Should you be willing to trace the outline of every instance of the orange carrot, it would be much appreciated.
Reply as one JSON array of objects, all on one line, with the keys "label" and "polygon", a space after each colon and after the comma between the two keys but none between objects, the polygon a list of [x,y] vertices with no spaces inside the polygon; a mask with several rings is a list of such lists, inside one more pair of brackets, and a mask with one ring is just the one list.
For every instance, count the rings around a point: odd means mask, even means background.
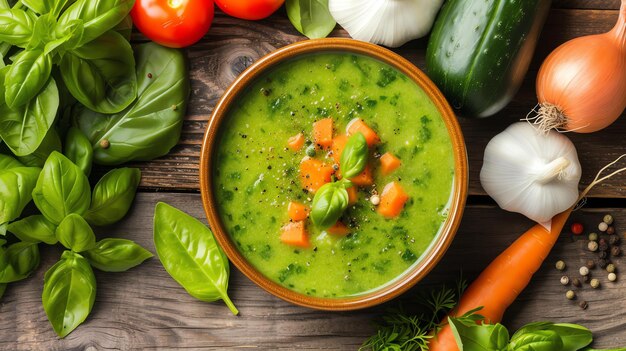
[{"label": "orange carrot", "polygon": [[402,211],[406,202],[408,201],[409,197],[405,191],[402,188],[399,183],[394,181],[388,184],[384,187],[382,192],[380,196],[380,203],[378,206],[378,213],[388,218],[397,217]]},{"label": "orange carrot", "polygon": [[301,150],[304,145],[305,141],[305,136],[301,133],[298,134],[289,138],[287,144],[289,148],[293,151],[297,152],[297,151]]},{"label": "orange carrot", "polygon": [[293,221],[300,221],[305,220],[308,216],[310,211],[309,207],[301,203],[293,201],[290,201],[288,205],[288,212],[289,218]]},{"label": "orange carrot", "polygon": [[401,161],[397,157],[392,154],[388,152],[387,152],[380,157],[381,168],[381,171],[383,175],[388,175],[401,166]]},{"label": "orange carrot", "polygon": [[308,235],[305,228],[304,221],[299,221],[295,222],[291,222],[287,224],[281,228],[281,233],[280,240],[284,243],[289,245],[307,248],[311,246],[310,245]]},{"label": "orange carrot", "polygon": [[331,146],[333,140],[332,136],[333,134],[333,122],[332,118],[325,118],[313,123],[313,136],[316,144],[323,148],[327,148]]},{"label": "orange carrot", "polygon": [[365,169],[358,175],[352,178],[350,178],[350,181],[354,184],[358,186],[362,186],[363,187],[372,185],[374,182],[372,173],[371,169],[369,165],[366,165]]},{"label": "orange carrot", "polygon": [[322,161],[307,157],[305,157],[300,164],[300,177],[303,188],[311,192],[315,192],[323,185],[330,182],[334,170],[331,166],[324,163]]},{"label": "orange carrot", "polygon": [[348,136],[354,135],[359,132],[361,132],[365,138],[367,143],[370,147],[380,142],[380,138],[379,137],[374,130],[369,127],[363,120],[359,118],[355,118],[349,122],[346,129]]},{"label": "orange carrot", "polygon": [[[522,235],[509,247],[495,259],[465,291],[456,307],[449,316],[460,316],[478,307],[483,307],[478,313],[484,316],[487,323],[495,323],[500,322],[505,311],[529,283],[534,273],[538,270],[556,242],[563,227],[572,210],[571,209],[553,217],[550,232],[538,223]],[[429,351],[458,351],[451,327],[446,324],[429,343]],[[447,317],[443,321],[447,324]]]},{"label": "orange carrot", "polygon": [[331,227],[327,229],[327,232],[334,235],[342,236],[351,233],[351,231],[349,227],[348,227],[344,224],[340,222],[338,222]]},{"label": "orange carrot", "polygon": [[348,140],[348,139],[347,135],[343,134],[341,134],[336,136],[333,140],[331,149],[332,151],[332,156],[335,162],[338,166],[340,162],[340,158],[343,151]]},{"label": "orange carrot", "polygon": [[349,205],[353,205],[353,204],[357,203],[358,199],[358,191],[357,186],[353,186],[346,189],[348,193],[349,201]]}]

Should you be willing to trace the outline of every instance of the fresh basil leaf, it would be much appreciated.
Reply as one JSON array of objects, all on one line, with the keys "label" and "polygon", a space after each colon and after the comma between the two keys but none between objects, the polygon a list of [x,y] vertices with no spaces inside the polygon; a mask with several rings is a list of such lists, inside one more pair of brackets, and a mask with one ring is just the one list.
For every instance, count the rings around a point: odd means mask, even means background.
[{"label": "fresh basil leaf", "polygon": [[62,47],[59,49],[64,55],[66,51],[78,48],[84,33],[84,21],[76,19],[78,20],[72,20],[63,26],[55,26],[55,39],[47,43],[45,47],[46,51],[51,51],[58,47]]},{"label": "fresh basil leaf", "polygon": [[93,150],[89,141],[82,131],[74,127],[70,127],[66,136],[64,153],[67,158],[82,169],[85,175],[89,176],[92,167],[93,157]]},{"label": "fresh basil leaf", "polygon": [[227,304],[233,314],[237,315],[238,311],[227,294],[228,282],[230,273],[228,259],[217,243],[211,231],[203,223],[183,212],[165,203],[158,203],[155,208],[154,223],[154,241],[157,254],[167,272],[192,296],[203,301],[212,302],[221,299]]},{"label": "fresh basil leaf", "polygon": [[64,11],[61,15],[58,22],[60,26],[66,26],[71,20],[81,19],[84,23],[84,32],[79,45],[87,43],[97,38],[117,25],[128,15],[134,4],[134,0],[103,0],[99,1],[85,0],[78,0]]},{"label": "fresh basil leaf", "polygon": [[315,195],[312,204],[311,212],[310,216],[314,224],[321,229],[326,229],[334,225],[339,219],[348,206],[349,198],[348,193],[344,186],[340,183],[327,183],[320,188]]},{"label": "fresh basil leaf", "polygon": [[57,152],[53,152],[46,162],[42,170],[33,193],[33,199],[37,207],[46,218],[53,223],[58,224],[70,214],[74,213],[81,215],[85,213],[89,207],[90,203],[90,186],[87,177],[81,169],[64,156]]},{"label": "fresh basil leaf", "polygon": [[128,42],[129,40],[130,42],[132,33],[133,25],[132,16],[128,15],[116,26],[112,29],[122,35]]},{"label": "fresh basil leaf", "polygon": [[97,242],[95,247],[83,253],[92,266],[102,271],[109,272],[120,272],[125,271],[138,265],[147,259],[153,257],[151,253],[131,240],[107,238]]},{"label": "fresh basil leaf", "polygon": [[5,77],[5,102],[9,108],[15,109],[25,105],[38,95],[49,80],[52,66],[51,56],[43,54],[43,50],[37,49],[32,50],[26,50],[17,55],[16,60],[10,65]]},{"label": "fresh basil leaf", "polygon": [[116,113],[121,111],[134,101],[137,95],[137,82],[135,70],[135,62],[132,49],[128,41],[116,32],[110,31],[79,48],[69,51],[64,55],[60,65],[60,71],[67,88],[77,100],[91,110],[106,114]]},{"label": "fresh basil leaf", "polygon": [[329,10],[328,4],[328,0],[286,0],[286,6],[287,14],[291,22],[299,32],[311,39],[323,38],[328,36],[336,26],[336,22]]},{"label": "fresh basil leaf", "polygon": [[8,225],[8,230],[16,236],[19,240],[26,242],[32,242],[34,243],[43,242],[50,245],[55,245],[58,241],[55,234],[56,226],[45,218],[43,215],[33,215],[17,221],[13,222]]},{"label": "fresh basil leaf", "polygon": [[509,340],[509,334],[505,327],[500,324],[492,325],[485,324],[481,325],[475,324],[468,325],[455,318],[448,318],[452,330],[459,350],[464,351],[487,351],[506,350]]},{"label": "fresh basil leaf", "polygon": [[[32,198],[31,194],[34,188],[41,169],[34,167],[17,167],[5,170],[0,170],[0,224],[5,224],[14,220],[20,216],[25,206],[30,202]],[[4,234],[2,231],[0,234]]]},{"label": "fresh basil leaf", "polygon": [[62,338],[66,336],[85,320],[91,311],[95,300],[96,290],[96,282],[94,274],[87,260],[80,255],[66,250],[60,260],[45,273],[42,300],[45,312],[56,333]]},{"label": "fresh basil leaf", "polygon": [[340,166],[341,172],[344,178],[351,178],[360,174],[365,168],[367,164],[368,154],[369,149],[365,138],[362,133],[357,133],[349,138],[343,151],[340,157]]},{"label": "fresh basil leaf", "polygon": [[[0,83],[0,136],[15,155],[20,156],[26,156],[36,151],[46,136],[55,119],[58,107],[59,99],[58,89],[54,80],[51,77],[38,95],[26,105],[15,109],[8,108],[4,99],[4,92]],[[4,81],[6,71],[9,67],[0,69],[0,82]]]},{"label": "fresh basil leaf", "polygon": [[4,264],[0,263],[0,283],[9,283],[25,279],[37,268],[40,262],[40,258],[38,246],[36,243],[24,242],[18,242],[9,246],[5,249],[1,248],[0,256],[5,256],[4,260]]},{"label": "fresh basil leaf", "polygon": [[122,168],[112,170],[103,176],[93,189],[91,205],[84,218],[91,224],[99,226],[111,225],[119,221],[125,216],[133,202],[141,177],[141,170],[134,168]]},{"label": "fresh basil leaf", "polygon": [[44,55],[47,55],[46,50],[44,50],[45,46],[51,41],[55,40],[55,33],[57,26],[56,20],[50,13],[39,16],[36,20],[33,29],[33,33],[29,42],[26,47],[27,51],[43,50]]},{"label": "fresh basil leaf", "polygon": [[526,334],[531,334],[537,331],[542,331],[544,330],[553,331],[557,333],[561,339],[563,345],[560,351],[577,351],[590,344],[593,339],[591,331],[583,326],[572,324],[564,324],[566,323],[557,324],[546,322],[538,322],[525,325],[513,335],[512,340],[516,340]]},{"label": "fresh basil leaf", "polygon": [[54,1],[50,0],[21,0],[22,3],[32,11],[41,15],[48,13],[54,5]]},{"label": "fresh basil leaf", "polygon": [[0,12],[0,42],[5,42],[23,48],[27,46],[33,34],[33,28],[37,18],[33,13],[18,9],[2,9]]},{"label": "fresh basil leaf", "polygon": [[89,137],[94,150],[94,159],[96,163],[106,165],[116,165],[135,160],[148,160],[165,155],[179,140],[189,92],[189,83],[186,65],[181,51],[163,47],[155,43],[141,44],[136,48],[138,97],[130,106],[120,113],[111,115],[100,114],[85,108],[79,109],[73,123]]},{"label": "fresh basil leaf", "polygon": [[61,151],[62,146],[59,134],[54,127],[49,129],[46,135],[37,149],[32,153],[28,155],[18,157],[18,160],[24,164],[31,167],[42,167],[49,156],[53,151]]},{"label": "fresh basil leaf", "polygon": [[23,167],[25,166],[22,163],[18,161],[14,158],[10,156],[4,154],[0,154],[0,172],[14,168]]},{"label": "fresh basil leaf", "polygon": [[562,350],[563,346],[563,342],[558,333],[552,330],[534,330],[536,331],[520,334],[511,340],[509,348],[513,351],[549,351]]},{"label": "fresh basil leaf", "polygon": [[67,216],[58,226],[55,232],[55,234],[59,242],[66,248],[79,253],[89,250],[95,247],[96,241],[95,235],[92,229],[83,217],[77,214],[73,213]]}]

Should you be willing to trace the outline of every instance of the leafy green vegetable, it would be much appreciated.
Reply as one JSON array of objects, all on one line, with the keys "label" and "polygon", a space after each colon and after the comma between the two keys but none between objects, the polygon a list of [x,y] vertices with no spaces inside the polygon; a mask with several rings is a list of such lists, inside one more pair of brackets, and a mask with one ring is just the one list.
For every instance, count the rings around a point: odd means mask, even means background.
[{"label": "leafy green vegetable", "polygon": [[44,276],[44,284],[42,300],[46,314],[56,333],[62,338],[66,336],[85,320],[89,314],[94,304],[96,292],[96,283],[94,274],[87,260],[79,254],[68,251],[62,253],[61,260],[49,269]]},{"label": "leafy green vegetable", "polygon": [[58,226],[55,232],[56,237],[62,245],[74,252],[83,252],[94,248],[96,244],[95,234],[89,225],[83,217],[75,213],[71,213],[65,217],[61,223]]},{"label": "leafy green vegetable", "polygon": [[5,85],[5,102],[9,108],[14,109],[25,105],[36,97],[49,80],[52,67],[52,63],[51,56],[44,53],[43,49],[32,49],[23,51],[17,55],[12,65],[8,66],[9,68],[4,79]]},{"label": "leafy green vegetable", "polygon": [[157,254],[167,272],[192,296],[206,302],[212,302],[221,299],[227,304],[233,314],[239,313],[227,294],[228,282],[230,273],[228,259],[217,243],[211,231],[198,220],[171,206],[161,202],[156,205],[154,219],[154,241]]},{"label": "leafy green vegetable", "polygon": [[80,168],[82,169],[85,175],[89,176],[92,167],[93,155],[93,150],[89,141],[85,135],[78,129],[74,127],[71,127],[66,136],[64,153],[66,157]]},{"label": "leafy green vegetable", "polygon": [[286,6],[287,14],[291,22],[298,31],[311,39],[323,38],[329,35],[336,26],[336,22],[329,10],[328,5],[328,0],[286,0]]},{"label": "leafy green vegetable", "polygon": [[344,182],[335,182],[331,183],[327,183],[320,188],[315,195],[312,203],[310,216],[313,223],[318,227],[322,229],[328,228],[334,225],[348,207],[349,197]]},{"label": "leafy green vegetable", "polygon": [[531,323],[526,325],[517,331],[512,337],[512,343],[517,340],[518,336],[531,333],[537,331],[547,330],[556,332],[560,337],[563,343],[562,351],[573,351],[581,349],[592,342],[592,333],[586,328],[581,325],[561,323],[555,324],[548,322],[537,322],[535,323]]},{"label": "leafy green vegetable", "polygon": [[128,41],[130,41],[132,33],[133,25],[132,16],[128,15],[114,28],[112,29],[114,30],[120,34]]},{"label": "leafy green vegetable", "polygon": [[10,283],[24,279],[30,275],[38,266],[40,262],[40,258],[38,246],[36,243],[23,242],[18,242],[9,246],[5,249],[0,246],[0,283]]},{"label": "leafy green vegetable", "polygon": [[57,244],[58,240],[55,234],[56,226],[45,218],[43,215],[33,215],[14,222],[13,222],[8,225],[8,231],[9,231],[22,241],[27,242],[31,242],[35,243],[42,242],[51,245]]},{"label": "leafy green vegetable", "polygon": [[3,154],[0,153],[0,172],[11,169],[12,168],[25,167],[22,163],[18,161],[14,158],[10,156]]},{"label": "leafy green vegetable", "polygon": [[509,335],[507,330],[501,324],[491,325],[484,325],[479,328],[474,327],[478,325],[474,323],[467,325],[457,319],[449,318],[449,322],[452,328],[455,338],[460,349],[464,351],[478,351],[505,350],[509,342]]},{"label": "leafy green vegetable", "polygon": [[133,202],[141,177],[141,173],[139,169],[133,168],[120,168],[111,171],[104,175],[95,187],[92,196],[91,206],[85,215],[85,219],[93,225],[102,226],[113,224],[120,220],[125,216]]},{"label": "leafy green vegetable", "polygon": [[31,39],[33,27],[37,17],[32,13],[19,9],[2,9],[0,12],[0,42],[4,42],[21,47],[25,47]]},{"label": "leafy green vegetable", "polygon": [[131,240],[107,238],[97,242],[95,247],[83,253],[92,266],[102,271],[111,272],[120,272],[125,271],[138,265],[147,259],[153,257],[151,253]]},{"label": "leafy green vegetable", "polygon": [[154,43],[139,45],[136,50],[138,97],[128,108],[118,114],[108,115],[101,114],[85,109],[80,109],[73,123],[86,134],[94,149],[94,158],[96,163],[107,165],[115,165],[134,160],[147,160],[166,155],[171,148],[177,144],[181,130],[189,92],[189,83],[185,61],[180,51],[163,47]]},{"label": "leafy green vegetable", "polygon": [[42,170],[32,195],[36,206],[49,221],[55,224],[59,224],[70,214],[75,213],[81,215],[85,213],[88,209],[90,204],[90,196],[91,192],[88,180],[86,176],[81,169],[64,156],[57,152],[53,152],[49,157]]},{"label": "leafy green vegetable", "polygon": [[343,151],[340,157],[341,172],[344,178],[352,178],[360,174],[365,168],[367,164],[368,153],[369,149],[365,138],[362,133],[357,133],[349,138]]},{"label": "leafy green vegetable", "polygon": [[49,156],[53,151],[61,152],[62,146],[61,139],[55,127],[49,129],[46,135],[37,149],[32,153],[28,155],[18,157],[18,160],[28,166],[35,167],[42,167]]},{"label": "leafy green vegetable", "polygon": [[119,112],[126,108],[137,97],[137,80],[135,74],[135,62],[132,49],[129,42],[120,34],[114,31],[110,31],[77,49],[69,51],[64,55],[60,65],[60,71],[67,88],[78,101],[93,111],[109,114]]},{"label": "leafy green vegetable", "polygon": [[[18,218],[26,205],[30,202],[32,198],[31,194],[36,184],[41,169],[34,167],[14,167],[0,171],[0,225],[5,224]],[[5,232],[0,232],[1,236]]]}]

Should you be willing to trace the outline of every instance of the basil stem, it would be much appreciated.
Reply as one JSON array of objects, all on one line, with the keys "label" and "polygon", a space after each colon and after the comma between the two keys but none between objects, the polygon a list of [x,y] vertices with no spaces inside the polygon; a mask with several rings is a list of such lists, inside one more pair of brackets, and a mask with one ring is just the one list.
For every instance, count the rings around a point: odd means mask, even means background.
[{"label": "basil stem", "polygon": [[368,155],[368,146],[365,138],[362,133],[357,133],[349,138],[343,151],[340,158],[340,162],[341,172],[344,178],[351,178],[356,176],[362,172],[366,167]]}]

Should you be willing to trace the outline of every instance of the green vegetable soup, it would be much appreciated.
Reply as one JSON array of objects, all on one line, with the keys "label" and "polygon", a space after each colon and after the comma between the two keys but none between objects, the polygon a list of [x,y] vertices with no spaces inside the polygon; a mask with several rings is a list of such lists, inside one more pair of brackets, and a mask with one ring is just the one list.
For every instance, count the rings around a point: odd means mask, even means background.
[{"label": "green vegetable soup", "polygon": [[[453,187],[454,167],[452,144],[445,125],[437,109],[425,92],[406,76],[385,63],[363,56],[344,53],[326,53],[299,57],[276,67],[256,81],[235,103],[220,129],[220,138],[213,167],[215,194],[220,216],[225,228],[240,251],[256,269],[274,281],[297,292],[320,297],[343,297],[361,294],[389,283],[417,262],[439,232],[447,216]],[[287,148],[287,139],[302,132],[308,143],[313,141],[313,123],[328,116],[333,118],[334,136],[345,133],[346,126],[353,118],[360,118],[377,133],[382,141],[370,149],[369,162],[375,185],[359,188],[358,201],[347,209],[340,220],[350,228],[350,235],[334,235],[319,229],[308,218],[305,223],[311,246],[307,248],[290,246],[280,241],[281,228],[289,222],[287,207],[290,201],[297,201],[310,207],[314,194],[303,189],[299,172],[300,162],[313,150],[305,145],[299,152]],[[400,215],[390,220],[379,214],[369,198],[393,180],[398,183],[410,197]],[[384,177],[379,168],[379,156],[388,151],[401,160],[402,166]],[[332,165],[333,160],[329,151],[316,147],[314,158]]]}]

